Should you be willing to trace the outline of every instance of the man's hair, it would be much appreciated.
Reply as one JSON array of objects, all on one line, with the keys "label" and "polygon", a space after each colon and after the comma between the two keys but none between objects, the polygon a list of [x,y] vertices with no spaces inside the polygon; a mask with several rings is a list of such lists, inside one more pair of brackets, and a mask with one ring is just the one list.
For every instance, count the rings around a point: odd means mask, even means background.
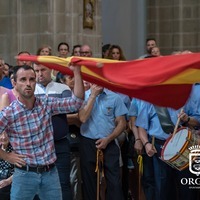
[{"label": "man's hair", "polygon": [[18,53],[18,56],[25,53],[29,55],[31,55],[30,52],[26,51],[22,51]]},{"label": "man's hair", "polygon": [[17,73],[20,69],[24,69],[25,71],[30,70],[31,70],[35,73],[34,69],[30,66],[26,65],[21,65],[23,66],[14,66],[13,69],[13,78],[15,82],[17,79]]},{"label": "man's hair", "polygon": [[146,41],[146,45],[148,41],[152,40],[156,42],[156,39],[154,38],[147,38]]},{"label": "man's hair", "polygon": [[105,53],[108,49],[109,51],[109,49],[111,46],[111,44],[106,44],[102,46],[102,53]]},{"label": "man's hair", "polygon": [[73,50],[78,47],[80,47],[82,46],[78,44],[73,46]]},{"label": "man's hair", "polygon": [[74,45],[72,51],[72,55],[71,53],[72,57],[74,54],[74,50],[77,48],[81,48],[81,45],[77,44],[78,45]]},{"label": "man's hair", "polygon": [[56,76],[56,82],[61,83],[63,83],[60,81],[64,79],[64,74],[63,74],[60,72],[58,72]]}]

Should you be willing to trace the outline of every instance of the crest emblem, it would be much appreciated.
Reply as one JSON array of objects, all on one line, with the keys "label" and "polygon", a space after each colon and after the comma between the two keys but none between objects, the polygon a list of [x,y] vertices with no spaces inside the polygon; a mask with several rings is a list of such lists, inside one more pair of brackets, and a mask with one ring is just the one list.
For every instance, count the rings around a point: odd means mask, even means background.
[{"label": "crest emblem", "polygon": [[188,149],[190,150],[189,157],[189,168],[190,172],[197,175],[198,177],[200,174],[200,146],[196,145],[197,146],[193,146]]}]

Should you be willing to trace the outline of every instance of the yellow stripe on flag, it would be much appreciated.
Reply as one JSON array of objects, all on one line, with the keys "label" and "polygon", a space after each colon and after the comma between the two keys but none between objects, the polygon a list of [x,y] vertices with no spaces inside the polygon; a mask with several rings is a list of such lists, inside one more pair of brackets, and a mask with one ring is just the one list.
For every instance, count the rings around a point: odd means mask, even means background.
[{"label": "yellow stripe on flag", "polygon": [[200,78],[200,70],[198,69],[188,69],[184,71],[162,83],[158,84],[160,85],[171,84],[191,84],[199,82]]}]

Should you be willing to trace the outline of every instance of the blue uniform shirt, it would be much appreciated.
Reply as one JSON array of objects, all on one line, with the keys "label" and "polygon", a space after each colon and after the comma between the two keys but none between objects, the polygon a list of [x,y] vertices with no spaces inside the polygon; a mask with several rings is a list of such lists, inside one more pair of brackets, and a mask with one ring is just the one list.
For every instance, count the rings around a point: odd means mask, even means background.
[{"label": "blue uniform shirt", "polygon": [[131,104],[129,109],[128,116],[131,117],[137,117],[141,110],[143,106],[143,103],[145,103],[145,101],[135,98],[132,98]]},{"label": "blue uniform shirt", "polygon": [[[102,93],[97,96],[90,116],[88,120],[84,123],[81,126],[81,134],[86,137],[88,138],[95,139],[104,138],[111,134],[115,128],[116,127],[115,122],[115,118],[119,116],[125,115],[129,112],[128,111],[125,105],[119,95],[113,92],[106,89],[104,89]],[[92,91],[88,90],[85,94],[86,103]]]},{"label": "blue uniform shirt", "polygon": [[200,84],[196,84],[194,85],[193,86],[192,91],[190,96],[185,106],[184,107],[185,112],[190,116],[193,117],[200,122]]},{"label": "blue uniform shirt", "polygon": [[[149,103],[145,102],[144,101],[143,107],[142,105],[141,111],[138,116],[136,120],[136,126],[138,126],[144,128],[150,136],[155,136],[155,138],[162,140],[166,140],[170,135],[164,132],[160,124],[160,122],[156,112],[153,105]],[[178,113],[180,113],[180,110],[175,110],[171,108],[168,108],[169,114],[175,126],[178,119]]]}]

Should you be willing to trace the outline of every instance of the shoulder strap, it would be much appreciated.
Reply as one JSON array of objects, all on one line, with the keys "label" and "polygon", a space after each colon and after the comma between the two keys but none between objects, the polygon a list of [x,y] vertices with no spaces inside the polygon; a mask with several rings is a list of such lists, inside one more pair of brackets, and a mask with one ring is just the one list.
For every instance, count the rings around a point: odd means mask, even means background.
[{"label": "shoulder strap", "polygon": [[161,126],[164,132],[168,134],[173,132],[175,127],[174,123],[172,122],[167,108],[165,107],[161,107],[154,105],[155,110],[158,116],[160,123]]}]

